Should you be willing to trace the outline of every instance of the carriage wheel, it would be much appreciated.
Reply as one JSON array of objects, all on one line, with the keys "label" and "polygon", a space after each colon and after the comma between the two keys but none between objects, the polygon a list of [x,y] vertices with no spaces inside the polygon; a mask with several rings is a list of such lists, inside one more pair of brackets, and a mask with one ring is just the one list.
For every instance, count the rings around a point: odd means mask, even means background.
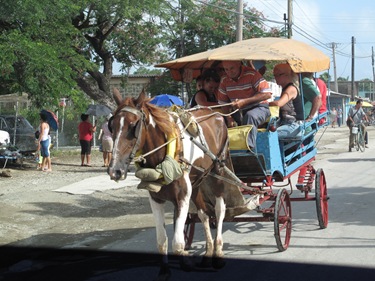
[{"label": "carriage wheel", "polygon": [[322,169],[318,169],[316,174],[315,187],[315,196],[317,213],[319,225],[321,229],[323,229],[327,227],[328,223],[328,202],[327,189],[325,177],[324,173]]},{"label": "carriage wheel", "polygon": [[185,250],[189,250],[191,247],[193,240],[195,228],[195,215],[193,215],[189,213],[187,217],[187,218],[184,229],[185,246]]},{"label": "carriage wheel", "polygon": [[284,251],[288,248],[290,240],[291,234],[292,225],[291,210],[291,204],[289,195],[285,188],[279,190],[276,198],[274,214],[274,231],[277,247],[280,251]]}]

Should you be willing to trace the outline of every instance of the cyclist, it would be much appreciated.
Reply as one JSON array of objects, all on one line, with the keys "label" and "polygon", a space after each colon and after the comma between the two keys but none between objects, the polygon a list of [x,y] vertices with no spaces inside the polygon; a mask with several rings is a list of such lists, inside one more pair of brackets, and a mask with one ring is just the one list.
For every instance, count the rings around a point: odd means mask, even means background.
[{"label": "cyclist", "polygon": [[369,121],[367,116],[362,108],[362,105],[363,101],[358,99],[355,106],[350,108],[349,110],[347,124],[348,124],[350,133],[349,134],[349,152],[352,152],[351,151],[354,146],[354,134],[352,134],[352,127],[360,124],[363,134],[365,137],[365,145],[367,148],[367,134],[365,125],[361,122],[364,120]]}]

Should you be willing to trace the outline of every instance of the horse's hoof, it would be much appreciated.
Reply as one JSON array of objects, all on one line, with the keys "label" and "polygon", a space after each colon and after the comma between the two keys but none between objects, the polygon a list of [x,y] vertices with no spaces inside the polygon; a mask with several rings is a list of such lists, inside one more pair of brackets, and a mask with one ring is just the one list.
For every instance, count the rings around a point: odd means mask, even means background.
[{"label": "horse's hoof", "polygon": [[216,269],[220,269],[224,267],[226,264],[226,263],[223,257],[214,257],[212,260],[212,267]]},{"label": "horse's hoof", "polygon": [[192,271],[195,267],[194,261],[193,260],[191,256],[180,256],[180,268],[184,271],[188,272]]},{"label": "horse's hoof", "polygon": [[154,279],[154,281],[165,281],[169,280],[170,276],[171,276],[171,272],[168,265],[163,265],[165,264],[161,265],[157,278]]},{"label": "horse's hoof", "polygon": [[199,265],[200,268],[211,268],[212,266],[212,259],[211,257],[203,256],[203,257]]}]

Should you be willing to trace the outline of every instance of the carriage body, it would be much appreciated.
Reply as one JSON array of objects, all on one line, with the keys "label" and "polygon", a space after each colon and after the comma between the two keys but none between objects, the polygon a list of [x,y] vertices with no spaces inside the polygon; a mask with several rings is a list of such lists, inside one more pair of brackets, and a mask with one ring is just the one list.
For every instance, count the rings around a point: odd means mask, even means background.
[{"label": "carriage body", "polygon": [[[328,198],[325,176],[322,169],[315,170],[313,162],[317,153],[315,134],[323,127],[328,125],[328,110],[309,122],[304,123],[306,127],[311,129],[300,138],[279,139],[277,133],[272,127],[272,116],[265,128],[258,128],[256,147],[256,153],[247,150],[245,145],[241,150],[236,143],[235,149],[230,147],[230,155],[235,175],[246,187],[237,186],[237,190],[232,188],[232,193],[241,193],[243,197],[250,196],[258,192],[264,193],[259,202],[260,206],[254,210],[240,215],[226,216],[225,221],[230,222],[274,222],[274,234],[279,251],[284,251],[289,247],[292,225],[292,214],[291,201],[315,201],[318,223],[322,230],[328,226]],[[199,221],[195,213],[190,213],[187,220],[185,230],[187,248],[191,247],[194,231],[194,224]],[[291,179],[294,174],[298,174],[298,181],[294,184]],[[282,186],[289,186],[289,191],[285,188],[277,188],[277,182]],[[296,196],[292,196],[294,188],[300,191]],[[215,218],[211,218],[214,225]]]},{"label": "carriage body", "polygon": [[291,176],[300,170],[300,168],[310,163],[314,160],[317,153],[316,144],[314,137],[318,130],[328,125],[328,121],[319,124],[318,120],[323,119],[327,120],[328,111],[317,116],[317,117],[304,125],[311,128],[309,132],[304,134],[301,138],[293,138],[279,139],[276,131],[270,129],[270,125],[265,128],[258,129],[256,148],[255,154],[251,152],[244,147],[244,149],[231,149],[230,151],[235,173],[242,181],[247,183],[258,182],[263,182],[266,177],[271,177],[274,182],[278,182],[283,181]]}]

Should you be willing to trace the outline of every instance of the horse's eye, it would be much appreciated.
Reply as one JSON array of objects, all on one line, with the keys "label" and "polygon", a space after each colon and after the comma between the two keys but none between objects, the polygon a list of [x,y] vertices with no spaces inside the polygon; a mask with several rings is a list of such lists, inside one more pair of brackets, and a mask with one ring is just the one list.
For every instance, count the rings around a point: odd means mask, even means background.
[{"label": "horse's eye", "polygon": [[113,133],[112,130],[112,124],[114,116],[110,117],[110,119],[108,121],[108,128],[111,133]]},{"label": "horse's eye", "polygon": [[138,122],[133,123],[132,121],[129,125],[129,131],[128,129],[129,134],[130,134],[135,137],[136,135],[136,130]]}]

